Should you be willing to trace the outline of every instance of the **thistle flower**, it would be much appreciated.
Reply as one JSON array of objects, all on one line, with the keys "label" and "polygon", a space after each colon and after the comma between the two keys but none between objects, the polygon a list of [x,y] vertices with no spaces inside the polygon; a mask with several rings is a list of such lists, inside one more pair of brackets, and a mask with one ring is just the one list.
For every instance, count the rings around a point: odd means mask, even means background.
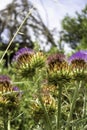
[{"label": "thistle flower", "polygon": [[[86,74],[87,64],[87,51],[86,50],[82,50],[80,51],[79,51],[75,53],[71,56],[70,55],[68,62],[69,60],[70,67],[70,71],[72,75],[74,74],[75,79],[76,78],[80,77],[79,78],[85,77],[83,76],[87,76],[84,74]],[[76,76],[77,77],[75,77],[75,76]]]},{"label": "thistle flower", "polygon": [[14,91],[18,91],[18,89],[16,86],[15,89],[12,85],[12,82],[10,78],[11,77],[9,77],[5,75],[0,75],[0,104],[1,108],[3,105],[6,109],[7,107],[7,110],[11,110],[15,108],[12,107],[17,107],[18,103],[19,96],[19,92],[15,94],[15,93],[12,92]]},{"label": "thistle flower", "polygon": [[75,53],[70,57],[69,56],[69,60],[68,60],[70,65],[72,68],[73,69],[78,71],[82,71],[82,70],[86,69],[87,59],[87,51],[79,51]]},{"label": "thistle flower", "polygon": [[0,91],[1,93],[11,91],[12,89],[12,84],[11,80],[8,76],[2,75],[0,75]]},{"label": "thistle flower", "polygon": [[[22,93],[18,87],[17,86],[13,86],[12,88],[12,92],[7,94],[8,95],[5,95],[3,96],[6,101],[6,103],[5,101],[6,107],[7,107],[11,110],[17,107],[18,107],[20,99],[21,99]],[[12,108],[11,109],[11,107],[12,107]]]},{"label": "thistle flower", "polygon": [[69,79],[69,75],[68,77],[69,72],[69,68],[66,58],[66,56],[60,53],[56,54],[54,54],[49,56],[47,59],[47,69],[48,79],[50,82],[54,82],[52,83],[56,85],[60,82],[63,81],[63,82]]},{"label": "thistle flower", "polygon": [[27,60],[29,60],[30,56],[35,53],[34,52],[31,48],[23,48],[18,50],[13,58],[13,61],[20,62],[18,63],[25,62]]},{"label": "thistle flower", "polygon": [[47,59],[47,63],[50,69],[52,69],[56,66],[57,68],[57,64],[60,68],[62,67],[64,66],[62,66],[60,67],[61,63],[65,62],[66,57],[64,56],[66,55],[60,54],[54,54],[50,55]]},{"label": "thistle flower", "polygon": [[35,52],[31,49],[29,48],[23,48],[21,49],[17,52],[16,53],[13,59],[13,63],[16,63],[14,64],[16,68],[17,69],[14,71],[18,71],[18,75],[22,76],[23,77],[27,77],[25,78],[30,77],[32,76],[34,71],[30,65],[30,61]]},{"label": "thistle flower", "polygon": [[87,62],[87,51],[86,50],[82,50],[80,51],[79,51],[75,53],[71,56],[69,57],[69,61],[70,63],[75,60],[82,60],[86,62]]},{"label": "thistle flower", "polygon": [[19,50],[16,54],[13,59],[14,62],[15,60],[15,65],[16,69],[18,72],[18,74],[24,78],[32,78],[34,75],[37,67],[38,68],[42,68],[44,66],[45,62],[45,58],[42,52],[36,52],[36,53],[31,49],[27,48],[23,48]]},{"label": "thistle flower", "polygon": [[[11,91],[6,92],[8,93],[4,93],[0,95],[0,107],[5,107],[7,111],[12,112],[16,111],[19,107],[19,105],[21,97],[21,92],[16,90],[11,89],[13,90]],[[16,91],[15,93],[13,92]]]}]

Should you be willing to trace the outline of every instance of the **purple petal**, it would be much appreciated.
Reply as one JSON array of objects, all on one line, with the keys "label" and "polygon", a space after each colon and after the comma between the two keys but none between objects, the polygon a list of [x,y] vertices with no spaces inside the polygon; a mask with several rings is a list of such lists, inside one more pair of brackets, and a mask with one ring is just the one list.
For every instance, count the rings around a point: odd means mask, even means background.
[{"label": "purple petal", "polygon": [[18,60],[19,57],[25,54],[29,54],[28,55],[35,53],[34,52],[31,48],[22,48],[18,50],[13,58],[13,61]]},{"label": "purple petal", "polygon": [[14,91],[19,91],[19,88],[15,86],[11,89]]},{"label": "purple petal", "polygon": [[71,56],[70,56],[68,60],[70,64],[73,60],[85,60],[83,61],[87,62],[87,51],[86,50],[83,50],[79,51],[75,53]]},{"label": "purple petal", "polygon": [[62,62],[66,60],[66,58],[64,54],[56,53],[58,54],[53,54],[48,57],[47,59],[47,63],[50,64],[58,62]]}]

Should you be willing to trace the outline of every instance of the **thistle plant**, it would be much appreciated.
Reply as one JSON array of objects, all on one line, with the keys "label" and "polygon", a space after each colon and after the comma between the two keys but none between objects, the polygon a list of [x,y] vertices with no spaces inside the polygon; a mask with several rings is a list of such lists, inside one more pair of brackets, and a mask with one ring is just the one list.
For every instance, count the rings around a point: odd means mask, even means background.
[{"label": "thistle plant", "polygon": [[[81,89],[83,89],[83,91],[87,89],[86,88],[82,86],[86,84],[87,76],[87,51],[79,51],[75,53],[70,57],[69,56],[70,71],[72,78],[75,84],[74,83],[75,87],[75,91],[71,101],[70,108],[69,117],[68,115],[68,120],[67,120],[69,124],[73,119],[73,113],[75,109],[77,98],[79,98],[79,94]],[[84,108],[86,113],[86,101],[84,101],[86,100],[82,101],[83,106],[83,110]],[[73,128],[69,127],[66,129],[70,130]],[[86,115],[85,113],[81,115]],[[85,98],[85,95],[84,96]]]},{"label": "thistle plant", "polygon": [[69,68],[67,60],[65,55],[60,53],[59,54],[55,54],[51,55],[47,58],[47,78],[49,83],[53,84],[57,87],[58,93],[57,100],[58,104],[57,109],[57,117],[56,130],[61,130],[61,107],[62,101],[61,103],[62,95],[62,90],[64,86],[64,84],[68,83],[70,80],[69,72]]},{"label": "thistle plant", "polygon": [[[31,84],[35,82],[36,82],[35,84],[37,87],[39,76],[43,77],[40,75],[42,74],[43,76],[42,71],[44,70],[45,64],[45,55],[41,52],[35,52],[35,51],[28,48],[23,48],[19,50],[15,55],[13,59],[13,64],[15,68],[15,73],[16,71],[18,72],[18,76],[23,78],[28,79],[28,85],[29,83]],[[41,85],[39,83],[38,87]],[[38,78],[37,76],[38,74]],[[40,88],[36,88],[38,89]],[[46,112],[45,113],[46,115]]]},{"label": "thistle plant", "polygon": [[47,75],[48,81],[49,83],[54,82],[52,84],[58,85],[60,81],[60,85],[62,81],[64,84],[66,81],[66,83],[70,80],[69,73],[69,68],[66,56],[64,54],[58,53],[59,54],[54,54],[50,55],[47,59]]},{"label": "thistle plant", "polygon": [[45,59],[44,55],[40,52],[36,52],[33,50],[29,48],[23,48],[19,50],[15,55],[13,59],[13,63],[15,68],[15,71],[18,71],[18,75],[23,78],[30,78],[34,77],[35,73],[36,73],[36,69],[38,68],[42,68],[43,67],[45,63]]},{"label": "thistle plant", "polygon": [[[86,86],[87,76],[87,51],[79,51],[75,53],[68,58],[63,54],[59,53],[52,54],[47,57],[44,53],[39,51],[37,53],[35,50],[25,47],[26,48],[19,49],[14,56],[12,63],[13,67],[12,70],[13,69],[16,75],[15,80],[18,80],[20,77],[20,86],[24,86],[23,88],[23,92],[21,92],[19,88],[16,86],[14,86],[12,81],[9,77],[5,75],[1,75],[0,78],[0,111],[4,120],[3,121],[4,130],[10,130],[11,123],[14,118],[14,111],[18,110],[21,98],[23,93],[23,98],[21,107],[20,112],[24,113],[20,116],[21,120],[19,119],[20,124],[16,126],[21,125],[17,128],[22,130],[26,129],[35,130],[41,129],[42,130],[60,130],[64,129],[69,130],[81,130],[86,128],[87,117],[87,102],[86,104],[87,96],[87,90]],[[79,122],[83,123],[81,126]]]}]

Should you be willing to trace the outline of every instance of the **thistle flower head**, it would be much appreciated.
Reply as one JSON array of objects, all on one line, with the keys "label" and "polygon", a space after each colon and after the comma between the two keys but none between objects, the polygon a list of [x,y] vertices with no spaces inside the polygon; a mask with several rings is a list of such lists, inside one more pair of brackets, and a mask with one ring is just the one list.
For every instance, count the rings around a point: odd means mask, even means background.
[{"label": "thistle flower head", "polygon": [[66,58],[64,54],[58,53],[59,54],[54,54],[50,55],[47,59],[47,63],[50,68],[50,69],[54,67],[55,65],[59,65],[60,66],[64,61],[65,63]]},{"label": "thistle flower head", "polygon": [[[19,104],[18,100],[20,95],[19,96],[20,92],[18,89],[18,87],[13,87],[12,82],[10,78],[11,77],[9,77],[5,75],[0,75],[0,104],[1,108],[2,106],[6,107],[6,109],[11,111],[12,109],[15,110],[15,108],[19,107],[18,106],[18,102]],[[14,91],[17,91],[17,93],[14,93]]]},{"label": "thistle flower head", "polygon": [[64,54],[59,54],[61,53],[57,54],[54,54],[48,57],[47,60],[47,66],[48,64],[47,68],[48,76],[48,81],[51,82],[56,85],[59,83],[57,82],[62,82],[63,80],[63,82],[69,79],[67,79],[68,77],[69,68],[68,63],[66,57]]},{"label": "thistle flower head", "polygon": [[16,63],[14,65],[16,66],[13,68],[17,69],[14,71],[18,71],[18,75],[20,75],[22,77],[26,77],[26,78],[30,76],[31,78],[31,74],[33,71],[30,65],[30,61],[35,52],[31,49],[29,48],[23,48],[21,49],[17,52],[16,53],[13,59],[13,63]]},{"label": "thistle flower head", "polygon": [[69,59],[69,63],[71,66],[71,68],[79,70],[79,71],[85,69],[87,61],[87,51],[80,50],[82,51],[79,51],[73,54]]},{"label": "thistle flower head", "polygon": [[15,111],[18,107],[20,99],[21,99],[21,95],[22,95],[19,89],[17,88],[19,87],[12,87],[11,91],[9,91],[6,93],[2,93],[0,96],[0,106],[4,106],[7,110],[11,112],[11,111]]},{"label": "thistle flower head", "polygon": [[80,50],[82,51],[79,51],[75,53],[71,56],[70,56],[69,60],[70,64],[73,60],[85,60],[83,61],[87,62],[87,51],[85,50],[86,51]]},{"label": "thistle flower head", "polygon": [[13,58],[13,61],[18,63],[18,65],[21,65],[23,63],[29,62],[31,58],[32,54],[34,54],[34,51],[30,48],[23,48],[18,50]]},{"label": "thistle flower head", "polygon": [[69,57],[70,71],[71,74],[73,78],[79,81],[85,79],[83,80],[87,80],[86,76],[87,78],[87,51],[85,50],[86,51],[80,50],[82,51],[79,51],[75,53],[70,57]]},{"label": "thistle flower head", "polygon": [[1,93],[9,91],[13,90],[12,89],[12,84],[11,80],[8,76],[2,75],[0,75],[0,91]]}]

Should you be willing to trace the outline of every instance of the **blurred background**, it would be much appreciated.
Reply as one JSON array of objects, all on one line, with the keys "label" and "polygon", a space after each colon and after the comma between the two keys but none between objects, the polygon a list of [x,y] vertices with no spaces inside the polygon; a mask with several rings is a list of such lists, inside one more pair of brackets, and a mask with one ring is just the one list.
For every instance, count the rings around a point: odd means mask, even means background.
[{"label": "blurred background", "polygon": [[[34,48],[35,46],[39,46],[40,51],[57,52],[62,52],[68,54],[72,53],[74,51],[82,49],[87,49],[87,0],[37,0],[1,0],[0,7],[0,51],[4,52],[15,33],[27,14],[31,8],[34,8],[31,14],[24,24],[20,31],[14,40],[12,44],[9,49],[10,51],[10,59],[11,59],[16,50],[23,47],[27,47]],[[7,61],[8,57],[8,53],[4,57]]]}]

